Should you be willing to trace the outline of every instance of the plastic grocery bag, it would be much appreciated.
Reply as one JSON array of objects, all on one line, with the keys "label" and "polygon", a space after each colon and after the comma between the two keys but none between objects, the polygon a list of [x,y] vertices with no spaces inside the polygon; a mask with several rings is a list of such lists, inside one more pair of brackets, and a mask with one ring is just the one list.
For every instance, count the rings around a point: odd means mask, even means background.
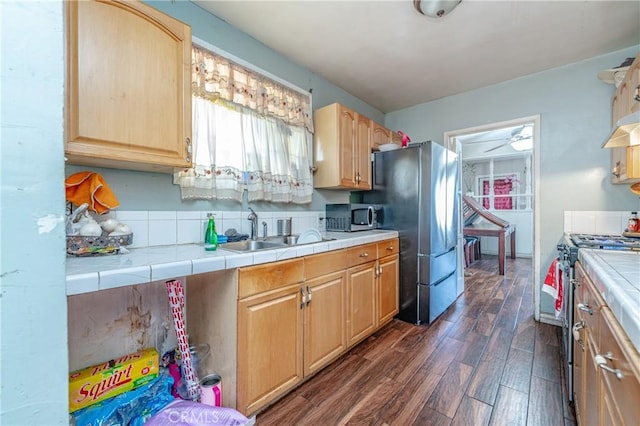
[{"label": "plastic grocery bag", "polygon": [[204,426],[208,425],[225,426],[243,426],[250,423],[250,420],[237,411],[231,408],[221,407],[215,407],[187,400],[176,400],[165,407],[159,412],[147,421],[146,426]]},{"label": "plastic grocery bag", "polygon": [[163,371],[158,378],[142,386],[85,408],[78,410],[71,414],[71,424],[78,426],[141,426],[151,417],[163,408],[175,400],[170,391],[174,379]]}]

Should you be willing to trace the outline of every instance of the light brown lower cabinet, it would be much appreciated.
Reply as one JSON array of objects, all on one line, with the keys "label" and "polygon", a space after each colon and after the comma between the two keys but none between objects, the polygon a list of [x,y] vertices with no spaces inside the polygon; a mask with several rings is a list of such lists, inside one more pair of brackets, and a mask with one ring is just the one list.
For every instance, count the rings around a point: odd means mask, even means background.
[{"label": "light brown lower cabinet", "polygon": [[365,263],[365,264],[350,268],[347,273],[347,289],[348,311],[347,342],[350,347],[361,341],[375,331],[377,326],[376,307],[376,261]]},{"label": "light brown lower cabinet", "polygon": [[361,341],[375,331],[377,326],[377,296],[376,287],[378,270],[377,265],[377,243],[372,243],[354,247],[347,248],[347,263],[349,267],[347,271],[347,346],[351,347]]},{"label": "light brown lower cabinet", "polygon": [[378,243],[378,254],[377,295],[378,304],[377,309],[378,316],[377,321],[379,328],[392,320],[395,315],[399,312],[399,239],[394,239]]},{"label": "light brown lower cabinet", "polygon": [[[603,424],[612,424],[631,425],[640,423],[640,356],[633,346],[631,346],[618,322],[608,307],[602,310],[602,321],[600,339],[600,354],[602,358],[599,365],[602,378],[602,392],[608,402],[604,408],[606,408],[603,419]],[[608,416],[614,421],[609,423],[605,420]]]},{"label": "light brown lower cabinet", "polygon": [[307,299],[304,311],[304,377],[309,376],[328,364],[336,358],[346,350],[346,275],[344,271],[339,271],[306,281]]},{"label": "light brown lower cabinet", "polygon": [[[237,410],[248,416],[253,415],[346,352],[348,348],[363,340],[392,319],[398,309],[398,240],[394,239],[295,259],[238,269],[238,293],[237,386],[236,390]],[[378,260],[378,251],[381,246],[384,257]]]},{"label": "light brown lower cabinet", "polygon": [[303,339],[303,312],[300,306],[300,285],[296,284],[264,295],[248,298],[239,302],[238,317],[238,328],[243,331],[238,340],[238,391],[237,402],[240,409],[245,412],[254,412],[301,381],[303,377],[302,353]]},{"label": "light brown lower cabinet", "polygon": [[576,284],[574,308],[575,320],[574,328],[578,333],[574,338],[574,397],[576,416],[579,425],[627,425],[636,424],[640,418],[640,356],[600,295],[596,287],[581,264],[576,262]]}]

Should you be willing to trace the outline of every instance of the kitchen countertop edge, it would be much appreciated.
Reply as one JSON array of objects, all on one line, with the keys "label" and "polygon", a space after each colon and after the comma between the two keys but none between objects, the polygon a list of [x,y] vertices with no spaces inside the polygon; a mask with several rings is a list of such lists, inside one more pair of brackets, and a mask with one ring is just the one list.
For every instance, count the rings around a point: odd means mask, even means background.
[{"label": "kitchen countertop edge", "polygon": [[190,244],[146,247],[131,249],[126,253],[111,256],[81,257],[66,257],[66,287],[68,296],[92,292],[107,289],[147,283],[203,273],[254,265],[294,258],[381,241],[398,237],[398,231],[380,230],[373,230],[354,233],[326,232],[323,237],[331,240],[315,243],[247,253],[237,253],[225,250],[223,244],[215,251],[205,251],[202,244]]}]

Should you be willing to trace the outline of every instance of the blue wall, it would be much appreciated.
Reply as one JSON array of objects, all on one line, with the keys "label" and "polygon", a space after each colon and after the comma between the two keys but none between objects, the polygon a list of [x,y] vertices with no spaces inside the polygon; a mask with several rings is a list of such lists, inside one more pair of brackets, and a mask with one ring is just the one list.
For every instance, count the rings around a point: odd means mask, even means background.
[{"label": "blue wall", "polygon": [[[543,279],[547,267],[555,256],[555,247],[563,232],[563,214],[565,210],[628,211],[640,209],[640,199],[631,193],[628,185],[612,185],[610,179],[610,152],[600,147],[610,131],[611,96],[616,88],[597,79],[598,72],[621,63],[626,57],[636,57],[640,45],[573,64],[393,112],[386,115],[385,127],[402,129],[415,140],[433,139],[442,142],[446,132],[512,119],[540,114],[541,120],[540,150],[534,154],[540,158],[540,181],[535,183],[540,191],[540,267]],[[544,293],[541,302],[541,312],[553,313],[553,301]]]},{"label": "blue wall", "polygon": [[0,170],[1,191],[0,228],[1,240],[0,259],[0,322],[1,326],[0,367],[0,425],[68,425],[68,391],[67,316],[65,272],[63,112],[64,47],[62,2],[1,2],[1,103],[0,112],[2,150]]}]

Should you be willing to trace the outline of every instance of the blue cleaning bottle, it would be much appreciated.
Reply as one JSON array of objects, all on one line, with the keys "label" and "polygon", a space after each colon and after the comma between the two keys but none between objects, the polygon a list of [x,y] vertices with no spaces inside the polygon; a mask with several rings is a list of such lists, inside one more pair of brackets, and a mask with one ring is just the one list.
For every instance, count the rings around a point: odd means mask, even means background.
[{"label": "blue cleaning bottle", "polygon": [[204,239],[204,246],[206,251],[215,251],[218,246],[218,238],[216,229],[215,225],[214,216],[212,213],[207,213],[208,221]]}]

